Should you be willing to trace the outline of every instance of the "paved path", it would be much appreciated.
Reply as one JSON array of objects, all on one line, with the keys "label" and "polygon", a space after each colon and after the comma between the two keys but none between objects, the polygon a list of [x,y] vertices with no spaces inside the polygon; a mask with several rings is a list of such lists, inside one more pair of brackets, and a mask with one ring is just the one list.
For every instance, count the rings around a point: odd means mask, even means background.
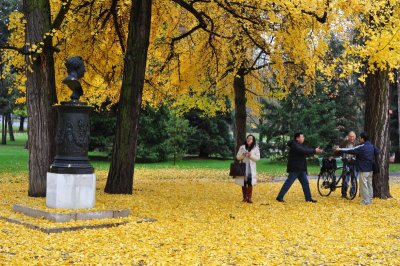
[{"label": "paved path", "polygon": [[[271,181],[272,182],[280,182],[286,180],[287,176],[274,176]],[[399,179],[400,175],[400,172],[393,172],[395,173],[390,173],[389,176],[390,178],[395,179]],[[318,175],[308,175],[309,179],[317,179],[318,177]]]}]

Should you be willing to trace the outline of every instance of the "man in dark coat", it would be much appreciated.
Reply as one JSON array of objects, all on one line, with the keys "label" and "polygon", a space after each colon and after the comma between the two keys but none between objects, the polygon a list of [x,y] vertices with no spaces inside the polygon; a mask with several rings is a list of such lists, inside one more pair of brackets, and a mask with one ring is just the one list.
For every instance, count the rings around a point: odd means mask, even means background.
[{"label": "man in dark coat", "polygon": [[318,202],[312,198],[308,180],[307,171],[307,167],[306,156],[313,155],[316,153],[321,153],[324,151],[318,147],[314,149],[307,148],[303,146],[304,140],[304,136],[301,132],[294,134],[294,139],[288,142],[289,150],[287,167],[288,177],[284,183],[276,199],[276,200],[280,202],[284,202],[283,198],[292,185],[296,179],[299,179],[307,202]]}]

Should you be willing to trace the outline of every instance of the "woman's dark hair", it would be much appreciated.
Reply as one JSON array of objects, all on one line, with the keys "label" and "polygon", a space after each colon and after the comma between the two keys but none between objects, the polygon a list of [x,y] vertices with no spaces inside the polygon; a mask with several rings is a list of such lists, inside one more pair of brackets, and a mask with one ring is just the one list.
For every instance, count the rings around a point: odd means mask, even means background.
[{"label": "woman's dark hair", "polygon": [[[251,135],[251,134],[247,136],[246,139],[245,143],[244,144],[247,151],[251,151],[256,145],[256,137],[255,139],[254,135]],[[253,138],[253,142],[249,147],[247,143],[247,138],[251,136]]]}]

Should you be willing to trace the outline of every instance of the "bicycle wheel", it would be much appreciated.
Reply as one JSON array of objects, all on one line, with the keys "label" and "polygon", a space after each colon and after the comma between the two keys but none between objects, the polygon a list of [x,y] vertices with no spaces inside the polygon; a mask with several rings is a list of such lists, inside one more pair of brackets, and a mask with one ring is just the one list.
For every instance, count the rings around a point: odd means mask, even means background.
[{"label": "bicycle wheel", "polygon": [[348,186],[347,197],[349,200],[353,200],[356,196],[358,191],[358,182],[356,177],[354,176],[352,176],[352,177],[349,183],[351,183]]},{"label": "bicycle wheel", "polygon": [[329,172],[323,172],[318,176],[317,185],[318,191],[321,196],[325,196],[325,197],[330,195],[332,191],[331,192],[331,187],[334,181],[333,177],[332,176]]}]

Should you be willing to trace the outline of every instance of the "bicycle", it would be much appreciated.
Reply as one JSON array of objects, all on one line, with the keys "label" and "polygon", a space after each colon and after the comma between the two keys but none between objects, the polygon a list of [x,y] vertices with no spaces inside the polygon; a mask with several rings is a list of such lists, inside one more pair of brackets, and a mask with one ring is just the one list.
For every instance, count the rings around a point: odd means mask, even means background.
[{"label": "bicycle", "polygon": [[[346,194],[346,198],[350,200],[354,199],[356,197],[358,189],[358,184],[354,169],[354,165],[351,165],[351,162],[343,158],[343,167],[336,167],[336,159],[328,157],[330,158],[323,158],[322,163],[321,170],[317,182],[317,186],[319,194],[326,197],[330,195],[337,188],[341,188],[342,186],[337,184],[349,175],[350,175],[350,180],[348,180],[350,184],[348,184]],[[338,179],[336,179],[336,171],[342,168],[342,173]]]}]

